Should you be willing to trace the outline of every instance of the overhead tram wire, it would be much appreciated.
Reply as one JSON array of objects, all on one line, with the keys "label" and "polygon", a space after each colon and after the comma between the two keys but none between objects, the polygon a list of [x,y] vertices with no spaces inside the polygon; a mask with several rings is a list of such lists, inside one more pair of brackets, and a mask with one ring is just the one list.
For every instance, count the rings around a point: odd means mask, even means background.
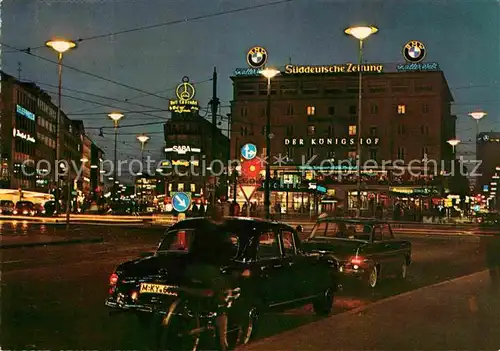
[{"label": "overhead tram wire", "polygon": [[[163,111],[159,108],[155,107],[138,103],[130,102],[119,99],[101,95],[70,88],[62,87],[63,91],[64,90],[70,91],[85,95],[93,96],[102,99],[116,101],[116,102],[128,104],[151,109],[156,109],[159,111]],[[38,85],[53,87],[56,88],[59,86],[52,84],[40,82],[33,82]]]},{"label": "overhead tram wire", "polygon": [[[90,76],[95,78],[101,80],[123,87],[132,90],[140,92],[149,96],[160,98],[160,99],[169,101],[170,99],[164,97],[144,90],[139,88],[134,87],[130,85],[113,80],[96,74],[79,69],[75,67],[66,65],[67,64],[62,64],[63,67],[70,69],[76,72]],[[20,50],[17,51],[24,53],[28,55],[57,65],[59,62],[45,58],[45,57],[28,52]],[[13,46],[0,42],[0,45],[15,49]]]},{"label": "overhead tram wire", "polygon": [[[131,113],[138,113],[137,111],[131,110],[121,108],[121,107],[103,103],[96,101],[86,99],[65,94],[61,94],[62,97],[64,97],[89,103],[95,104],[106,107],[111,107],[109,108],[120,110],[124,112]],[[140,113],[144,115],[145,115],[159,119],[166,120],[170,120],[170,118],[168,117],[163,117],[142,112],[138,112]],[[56,92],[55,92],[47,90],[45,91],[52,94],[56,94]],[[165,122],[160,122],[163,123]]]}]

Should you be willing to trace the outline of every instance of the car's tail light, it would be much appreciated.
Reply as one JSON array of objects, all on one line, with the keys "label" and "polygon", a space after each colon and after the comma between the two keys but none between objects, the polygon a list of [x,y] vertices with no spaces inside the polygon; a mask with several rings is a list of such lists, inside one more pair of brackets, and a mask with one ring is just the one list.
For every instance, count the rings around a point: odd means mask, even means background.
[{"label": "car's tail light", "polygon": [[111,274],[111,275],[109,279],[109,282],[110,286],[115,286],[117,283],[119,278],[117,274],[115,273]]},{"label": "car's tail light", "polygon": [[356,265],[359,266],[361,265],[365,262],[365,258],[364,258],[360,256],[353,256],[355,257],[351,257],[350,260],[349,260],[352,265]]}]

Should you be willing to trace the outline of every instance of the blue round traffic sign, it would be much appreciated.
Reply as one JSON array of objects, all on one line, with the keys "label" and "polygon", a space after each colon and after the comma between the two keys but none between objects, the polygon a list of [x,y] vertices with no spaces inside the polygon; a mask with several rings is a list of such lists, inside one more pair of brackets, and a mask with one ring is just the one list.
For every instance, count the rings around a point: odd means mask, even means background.
[{"label": "blue round traffic sign", "polygon": [[243,158],[247,160],[251,160],[255,158],[257,155],[257,149],[256,145],[250,143],[246,143],[241,149],[241,154]]},{"label": "blue round traffic sign", "polygon": [[173,194],[172,201],[172,205],[174,210],[178,212],[184,212],[189,209],[189,208],[191,204],[191,197],[187,194],[182,192],[178,192]]}]

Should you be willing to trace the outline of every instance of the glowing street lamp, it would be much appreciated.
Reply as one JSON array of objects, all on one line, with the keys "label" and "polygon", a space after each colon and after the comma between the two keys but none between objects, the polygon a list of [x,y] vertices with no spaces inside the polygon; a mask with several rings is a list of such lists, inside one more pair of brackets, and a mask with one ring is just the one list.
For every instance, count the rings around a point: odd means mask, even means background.
[{"label": "glowing street lamp", "polygon": [[266,123],[266,158],[269,162],[266,162],[265,171],[265,190],[264,203],[266,219],[270,219],[270,167],[271,151],[270,153],[271,145],[271,79],[278,75],[280,71],[270,68],[266,68],[260,73],[267,78],[267,100]]},{"label": "glowing street lamp", "polygon": [[487,114],[486,112],[478,111],[474,112],[469,113],[469,116],[476,120],[476,137],[479,133],[479,122],[482,118],[486,116]]},{"label": "glowing street lamp", "polygon": [[[45,45],[50,48],[57,52],[58,58],[58,100],[56,120],[56,125],[55,127],[56,131],[55,154],[55,167],[57,167],[57,163],[59,159],[60,155],[59,149],[60,141],[60,117],[62,94],[62,68],[63,54],[69,50],[76,47],[76,43],[72,41],[68,40],[60,39],[54,39],[46,42]],[[57,190],[55,193],[55,199],[57,206],[59,203],[59,179],[57,173],[58,172],[54,172],[55,179],[54,180]],[[67,202],[66,219],[67,225],[69,225],[69,215],[70,211],[69,206],[69,199]]]},{"label": "glowing street lamp", "polygon": [[122,113],[118,112],[112,112],[108,114],[108,117],[113,121],[114,125],[114,174],[114,178],[117,179],[117,142],[118,128],[119,122],[124,116]]},{"label": "glowing street lamp", "polygon": [[141,143],[141,164],[143,164],[144,160],[144,155],[143,157],[144,152],[144,148],[146,143],[149,141],[150,137],[144,134],[142,134],[137,136],[137,140]]},{"label": "glowing street lamp", "polygon": [[362,131],[361,129],[362,125],[362,71],[361,67],[363,60],[363,43],[369,36],[378,32],[378,28],[373,26],[355,26],[344,29],[344,34],[350,35],[359,40],[358,62],[360,66],[358,70],[359,74],[358,97],[358,120],[356,132],[357,136],[357,157],[358,161],[357,170],[357,190],[358,216],[362,215],[361,214],[361,149],[361,144],[360,140]]},{"label": "glowing street lamp", "polygon": [[452,147],[453,149],[453,154],[455,154],[455,148],[461,141],[458,139],[451,139],[447,141]]}]

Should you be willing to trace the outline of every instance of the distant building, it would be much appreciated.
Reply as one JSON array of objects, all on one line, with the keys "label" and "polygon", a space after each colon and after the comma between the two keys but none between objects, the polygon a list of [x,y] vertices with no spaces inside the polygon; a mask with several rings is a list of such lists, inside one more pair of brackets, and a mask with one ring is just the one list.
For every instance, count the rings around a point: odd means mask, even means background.
[{"label": "distant building", "polygon": [[[438,177],[424,176],[424,165],[409,161],[436,160],[439,166],[428,172],[438,175],[445,169],[449,168],[454,157],[452,148],[446,141],[455,137],[456,117],[451,112],[452,95],[444,74],[433,63],[432,70],[418,70],[413,72],[390,70],[379,65],[366,65],[381,68],[363,73],[362,128],[358,131],[358,74],[343,70],[353,64],[325,66],[301,66],[287,65],[280,74],[271,80],[271,169],[273,177],[281,185],[273,191],[271,198],[272,204],[279,203],[289,212],[301,211],[319,207],[317,194],[309,190],[309,183],[320,184],[326,188],[328,194],[320,196],[321,211],[333,211],[330,200],[347,208],[353,208],[356,201],[356,175],[357,139],[360,135],[362,163],[372,159],[379,167],[385,160],[386,168],[376,167],[363,175],[363,208],[368,209],[371,203],[381,201],[392,207],[392,198],[418,207],[421,194],[443,195],[444,186],[437,183]],[[259,154],[266,154],[266,140],[267,80],[255,71],[241,69],[232,77],[233,85],[231,144],[232,158],[239,158],[240,148],[247,143],[256,144]],[[423,176],[410,176],[407,171],[402,177],[391,173],[391,161],[399,160],[404,167],[410,167]],[[263,203],[263,191],[257,191],[253,197],[256,202]],[[278,164],[272,160],[283,160]]]},{"label": "distant building", "polygon": [[[483,194],[488,198],[491,193],[496,193],[497,184],[500,180],[500,168],[497,170],[500,165],[500,132],[482,132],[477,136],[476,143],[476,158],[480,163],[479,167],[476,171],[479,175],[476,179],[476,192]],[[498,200],[498,193],[492,198]],[[500,208],[496,200],[496,208]]]}]

